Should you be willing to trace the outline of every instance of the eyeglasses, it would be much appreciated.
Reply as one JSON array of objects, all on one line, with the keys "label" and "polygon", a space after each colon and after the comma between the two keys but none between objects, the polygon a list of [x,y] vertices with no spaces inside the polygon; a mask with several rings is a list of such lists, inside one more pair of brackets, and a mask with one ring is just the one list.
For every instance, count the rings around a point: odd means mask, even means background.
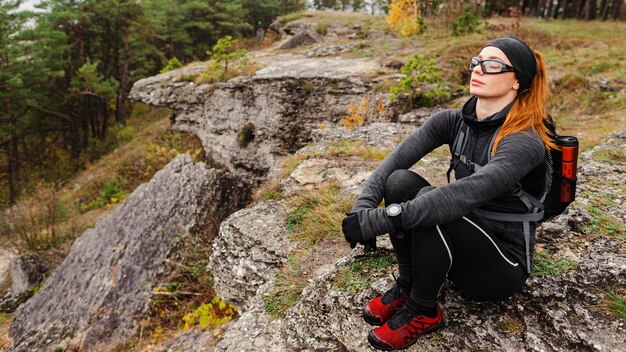
[{"label": "eyeglasses", "polygon": [[473,57],[469,67],[472,71],[476,66],[480,65],[483,73],[488,74],[496,74],[508,72],[513,72],[516,70],[511,66],[499,61],[493,60],[487,59],[489,60],[481,60],[477,57]]}]

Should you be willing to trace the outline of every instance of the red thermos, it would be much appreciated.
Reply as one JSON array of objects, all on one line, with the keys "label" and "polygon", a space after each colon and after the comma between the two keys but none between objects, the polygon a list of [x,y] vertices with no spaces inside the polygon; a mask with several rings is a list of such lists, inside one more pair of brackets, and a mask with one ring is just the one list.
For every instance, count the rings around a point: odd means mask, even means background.
[{"label": "red thermos", "polygon": [[575,189],[574,190],[575,184],[577,163],[578,151],[578,146],[579,144],[577,138],[570,136],[557,136],[557,143],[561,148],[562,159],[561,168],[561,173],[563,177],[561,184],[560,196],[561,202],[568,203],[574,201]]}]

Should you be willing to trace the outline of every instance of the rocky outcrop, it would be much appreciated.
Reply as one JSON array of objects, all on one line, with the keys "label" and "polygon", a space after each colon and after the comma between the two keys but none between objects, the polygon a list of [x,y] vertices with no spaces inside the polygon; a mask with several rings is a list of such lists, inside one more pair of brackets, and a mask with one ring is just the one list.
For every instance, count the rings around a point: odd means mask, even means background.
[{"label": "rocky outcrop", "polygon": [[[334,122],[349,115],[349,103],[361,104],[364,98],[368,98],[367,109],[368,119],[387,119],[397,113],[396,109],[404,107],[387,104],[387,93],[372,93],[372,87],[375,81],[361,79],[379,70],[377,64],[371,61],[360,59],[351,60],[336,58],[315,59],[292,55],[269,58],[258,57],[258,64],[263,67],[250,78],[241,77],[213,85],[176,81],[181,76],[197,73],[199,66],[172,71],[138,81],[134,85],[130,94],[131,99],[159,106],[167,106],[173,110],[173,129],[194,133],[201,139],[207,153],[216,162],[227,167],[230,172],[252,181],[262,181],[278,156],[295,152],[311,141],[311,131],[323,122]],[[384,102],[384,113],[380,116],[377,107],[378,100]]]},{"label": "rocky outcrop", "polygon": [[[346,115],[348,103],[369,96],[368,110],[376,113],[375,102],[384,95],[371,93],[375,81],[371,75],[380,66],[367,60],[315,59],[292,54],[275,57],[258,57],[259,70],[251,77],[241,77],[213,85],[179,82],[177,77],[202,70],[198,68],[185,68],[137,82],[131,93],[132,98],[155,105],[166,105],[174,110],[173,128],[194,133],[200,137],[209,155],[236,175],[260,183],[268,175],[280,175],[281,155],[294,152],[303,159],[289,177],[279,183],[281,194],[288,199],[331,180],[339,181],[342,194],[354,196],[359,193],[368,177],[379,161],[358,150],[374,147],[380,150],[391,149],[435,110],[421,109],[402,115],[403,109],[385,105],[387,112],[378,119],[398,121],[405,124],[375,123],[350,131],[335,126],[335,122]],[[623,240],[605,233],[586,234],[583,225],[593,222],[595,215],[586,209],[589,204],[621,217],[623,212],[610,210],[610,204],[594,198],[599,194],[620,193],[612,204],[624,204],[620,186],[625,181],[623,167],[612,162],[610,148],[624,148],[623,135],[618,133],[603,147],[581,156],[578,205],[538,229],[538,246],[553,259],[567,258],[577,264],[568,270],[531,278],[522,292],[503,302],[483,303],[467,301],[450,285],[446,285],[441,297],[447,329],[419,341],[411,350],[440,351],[493,350],[518,351],[625,350],[625,324],[604,309],[606,287],[626,287],[626,256],[623,250]],[[392,266],[364,272],[368,283],[346,291],[339,283],[348,268],[364,257],[360,249],[350,251],[340,237],[315,246],[312,270],[299,278],[306,285],[297,303],[286,311],[284,318],[274,319],[267,311],[263,298],[274,289],[279,271],[287,262],[297,244],[290,237],[285,224],[291,205],[284,199],[280,201],[262,201],[232,215],[221,225],[208,269],[214,276],[216,293],[239,306],[241,317],[225,326],[226,333],[218,343],[212,339],[213,332],[195,331],[181,334],[166,346],[200,351],[215,343],[216,351],[371,350],[365,338],[370,328],[361,318],[361,309],[368,300],[382,293],[392,285]],[[449,157],[437,152],[413,168],[435,185],[444,184]],[[309,24],[293,23],[287,29],[278,28],[277,32],[305,37],[314,27]],[[312,56],[325,56],[348,47],[319,46],[305,53]],[[336,36],[352,36],[361,30],[330,27],[326,30]],[[379,240],[382,255],[391,255],[388,240],[383,235]],[[357,148],[346,147],[346,143],[358,144]]]},{"label": "rocky outcrop", "polygon": [[[621,239],[600,232],[589,236],[582,229],[594,219],[584,207],[574,205],[566,213],[539,227],[537,234],[538,246],[554,260],[568,259],[576,263],[572,269],[547,275],[531,277],[522,292],[504,301],[486,303],[467,301],[449,283],[445,286],[440,299],[444,308],[445,330],[422,339],[409,350],[434,351],[500,350],[505,351],[614,351],[626,349],[626,325],[604,307],[608,288],[626,288],[626,257]],[[238,321],[231,323],[224,337],[215,348],[219,351],[347,350],[352,351],[372,350],[365,338],[371,327],[361,319],[361,310],[366,302],[387,290],[393,283],[393,266],[370,274],[379,278],[371,285],[357,291],[343,290],[337,284],[339,278],[352,263],[362,256],[361,250],[357,249],[323,270],[302,292],[299,302],[288,310],[284,319],[272,320],[262,305],[262,296],[272,290],[273,280],[269,279],[258,287],[257,293]],[[280,184],[284,194],[295,194],[309,186],[325,182],[332,178],[340,180],[346,192],[357,195],[375,164],[353,155],[342,155],[332,150],[347,140],[341,140],[342,135],[350,141],[383,148],[397,144],[402,137],[390,138],[408,134],[412,130],[405,125],[379,124],[342,133],[332,128],[315,130],[313,135],[319,141],[302,149],[297,154],[309,156]],[[610,151],[623,150],[626,133],[619,132],[607,137],[607,143],[581,155],[579,174],[579,194],[577,203],[604,206],[591,198],[598,196],[597,187],[606,188],[601,194],[615,192],[620,194],[610,199],[621,205],[624,195],[617,190],[624,181],[625,172],[617,152],[612,160]],[[415,169],[436,184],[443,184],[448,161],[446,157],[426,157]],[[610,212],[613,216],[622,217],[623,207],[618,210],[605,204],[604,211]],[[390,256],[388,240],[383,236],[378,241]],[[360,159],[362,168],[356,166],[355,158]],[[258,231],[260,237],[266,231]]]},{"label": "rocky outcrop", "polygon": [[44,284],[40,291],[17,309],[9,332],[14,344],[11,351],[43,351],[58,346],[86,351],[104,351],[114,349],[117,343],[122,343],[137,330],[139,321],[148,307],[151,291],[168,266],[163,264],[168,259],[176,261],[174,249],[187,237],[217,231],[214,224],[244,204],[248,195],[244,184],[230,176],[214,169],[207,169],[203,163],[193,163],[188,155],[180,155],[159,171],[149,183],[139,186],[123,203],[75,241],[70,253]]}]

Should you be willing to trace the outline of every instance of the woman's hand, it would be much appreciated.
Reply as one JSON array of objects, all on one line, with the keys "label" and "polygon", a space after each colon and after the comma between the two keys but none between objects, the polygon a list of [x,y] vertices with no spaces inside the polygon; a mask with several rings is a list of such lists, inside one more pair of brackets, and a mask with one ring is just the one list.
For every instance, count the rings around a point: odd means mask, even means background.
[{"label": "woman's hand", "polygon": [[357,243],[365,244],[360,226],[358,217],[357,213],[346,213],[346,216],[342,222],[342,230],[344,234],[346,241],[350,243],[350,248],[355,248]]},{"label": "woman's hand", "polygon": [[349,242],[352,249],[355,248],[357,243],[361,244],[365,246],[364,250],[367,251],[376,250],[377,247],[375,238],[366,241],[363,237],[359,222],[357,213],[346,213],[346,217],[342,223],[342,228],[346,241]]}]

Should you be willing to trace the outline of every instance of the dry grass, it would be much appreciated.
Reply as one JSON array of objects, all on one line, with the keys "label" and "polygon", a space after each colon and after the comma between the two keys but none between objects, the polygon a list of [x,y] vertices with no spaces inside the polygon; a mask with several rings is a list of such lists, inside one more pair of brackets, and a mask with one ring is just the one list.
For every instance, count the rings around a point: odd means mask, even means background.
[{"label": "dry grass", "polygon": [[308,12],[303,12],[297,17],[293,17],[300,22],[318,25],[327,25],[338,24],[346,26],[352,26],[356,25],[361,26],[362,29],[369,29],[388,30],[384,16],[377,16],[356,12],[323,11],[306,11]]},{"label": "dry grass", "polygon": [[351,209],[354,199],[340,193],[341,186],[337,181],[333,181],[320,185],[318,189],[311,191],[305,191],[287,200],[286,203],[293,209],[286,219],[286,226],[293,234],[293,238],[299,241],[306,243],[310,247],[315,245],[325,238],[331,237],[340,238],[343,236],[341,232],[341,223],[346,213]]},{"label": "dry grass", "polygon": [[0,313],[0,351],[6,351],[12,346],[12,342],[8,336],[8,334],[12,319],[12,314]]}]

